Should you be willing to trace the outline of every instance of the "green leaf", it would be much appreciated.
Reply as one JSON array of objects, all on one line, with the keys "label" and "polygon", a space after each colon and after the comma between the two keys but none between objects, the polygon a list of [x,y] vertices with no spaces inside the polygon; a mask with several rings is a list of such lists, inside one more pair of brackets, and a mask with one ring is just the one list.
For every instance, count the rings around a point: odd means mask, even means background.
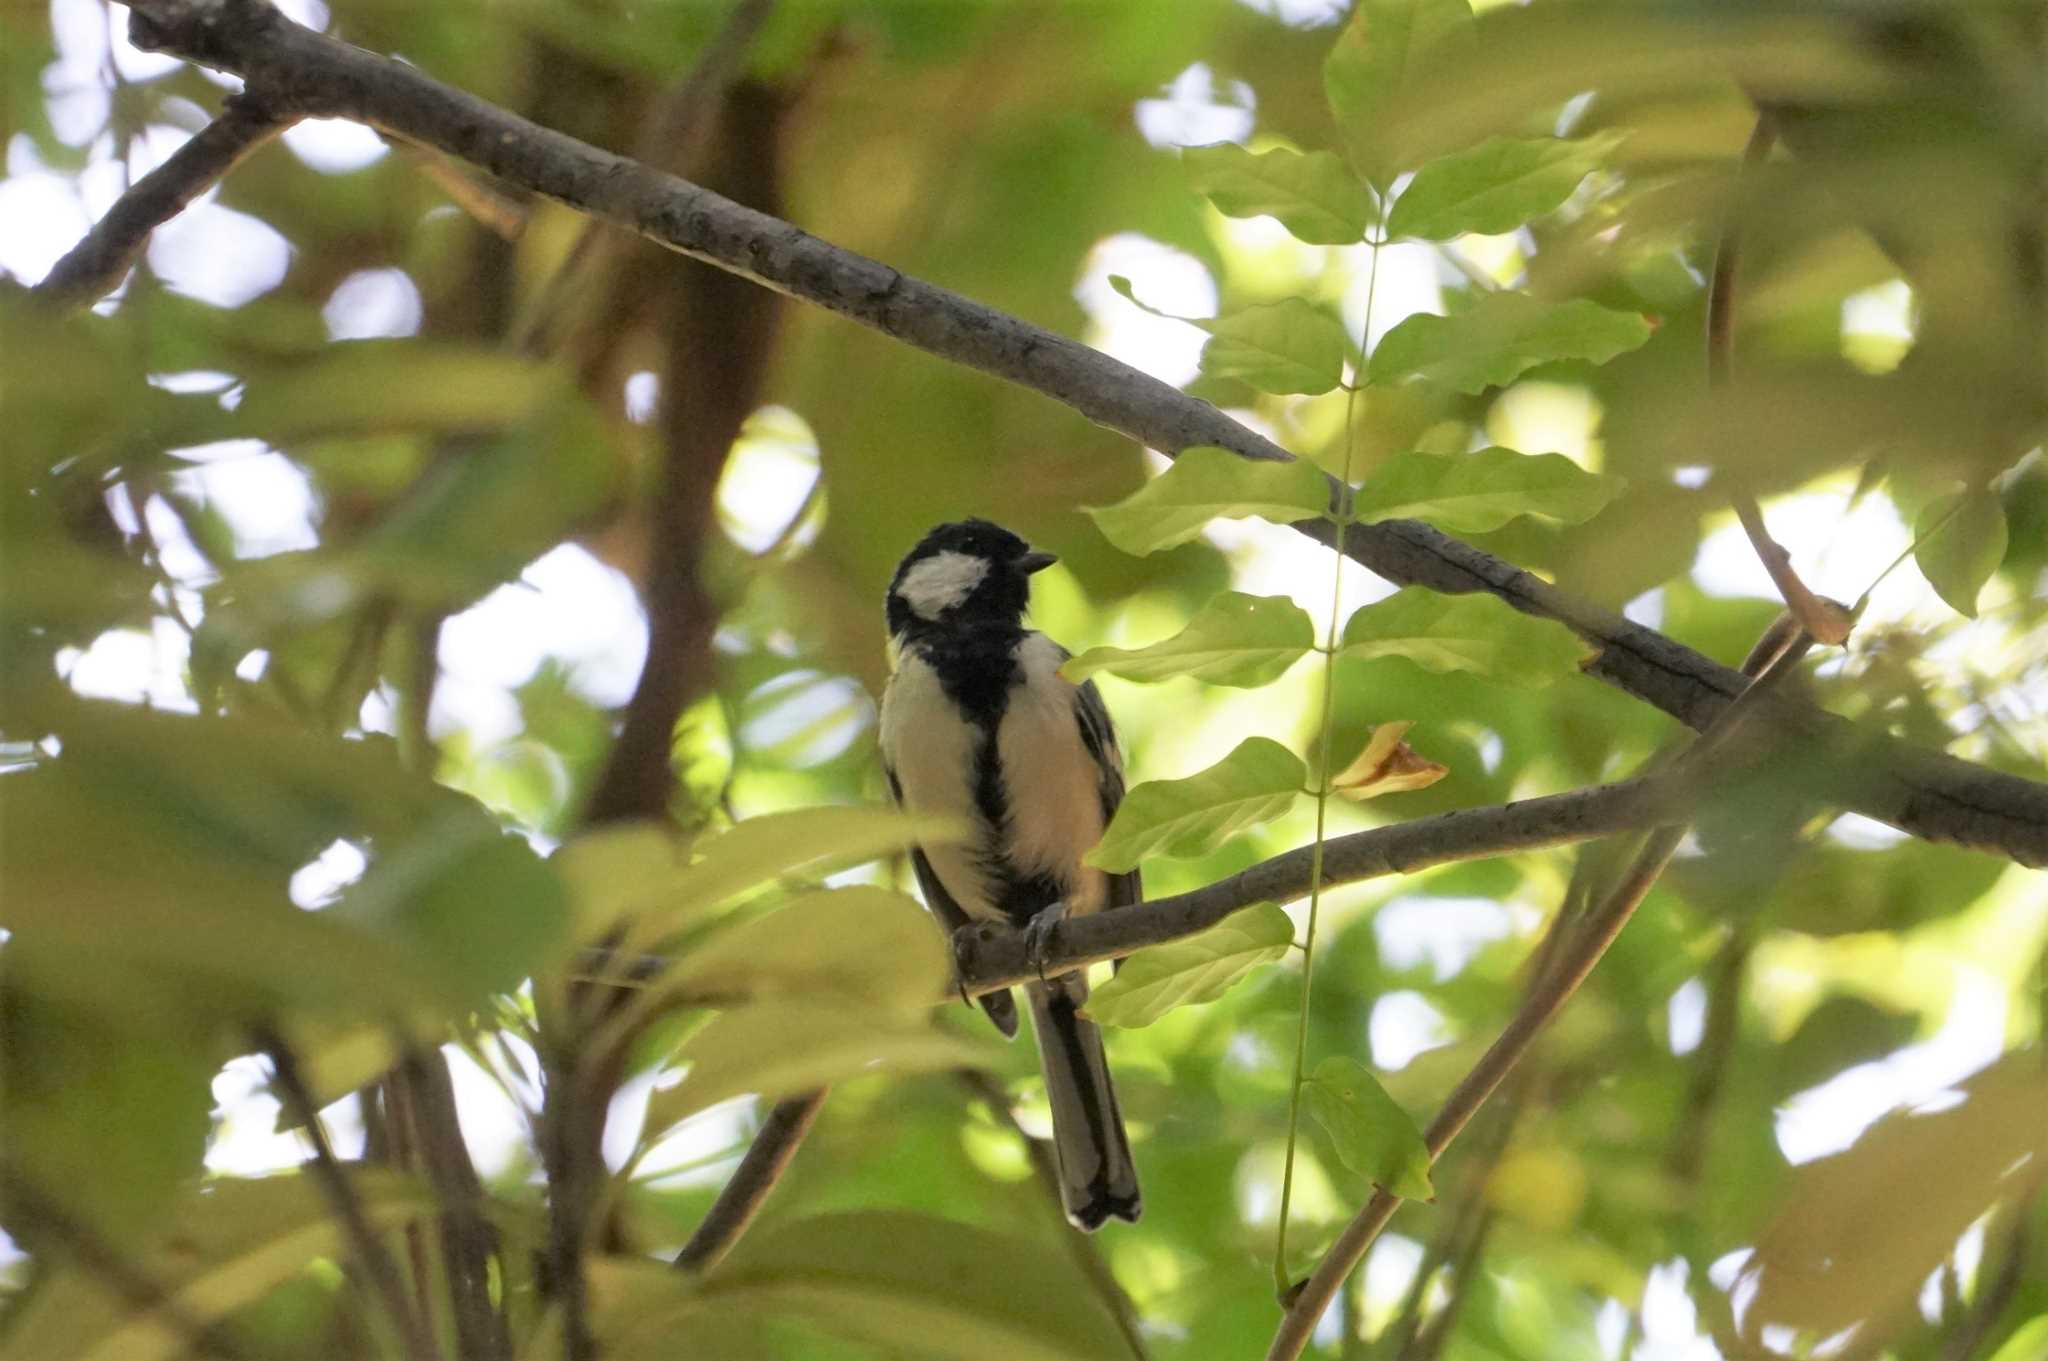
[{"label": "green leaf", "polygon": [[1149,682],[1187,675],[1211,684],[1247,688],[1264,685],[1276,679],[1314,646],[1314,627],[1308,615],[1286,597],[1264,597],[1226,591],[1210,599],[1179,634],[1139,650],[1100,646],[1068,661],[1061,669],[1062,676],[1077,683],[1096,673],[1105,671],[1129,680]]},{"label": "green leaf", "polygon": [[1435,1194],[1429,1178],[1431,1160],[1415,1121],[1388,1094],[1369,1070],[1346,1056],[1324,1058],[1304,1085],[1304,1097],[1311,1114],[1327,1133],[1344,1165],[1394,1194],[1411,1199],[1431,1199]]},{"label": "green leaf", "polygon": [[1388,222],[1388,235],[1446,241],[1466,233],[1499,234],[1559,208],[1613,146],[1613,137],[1581,140],[1493,138],[1472,149],[1430,162],[1417,172],[1392,209]]},{"label": "green leaf", "polygon": [[1355,611],[1345,626],[1339,655],[1363,658],[1399,656],[1435,672],[1468,671],[1517,688],[1543,688],[1559,677],[1575,674],[1591,649],[1562,624],[1525,615],[1490,594],[1443,595],[1416,585]]},{"label": "green leaf", "polygon": [[1340,381],[1347,337],[1336,319],[1301,298],[1287,298],[1275,303],[1252,306],[1215,319],[1196,322],[1212,336],[1201,354],[1201,372],[1215,378],[1236,378],[1266,393],[1316,395],[1330,391]]},{"label": "green leaf", "polygon": [[1623,479],[1587,472],[1561,453],[1533,455],[1491,446],[1473,453],[1445,456],[1414,452],[1397,455],[1373,471],[1359,487],[1354,509],[1361,520],[1419,518],[1453,533],[1482,533],[1496,530],[1522,514],[1576,524],[1596,516],[1624,487]]},{"label": "green leaf", "polygon": [[1415,379],[1473,395],[1509,382],[1536,365],[1563,360],[1583,360],[1598,364],[1643,344],[1651,334],[1650,324],[1639,314],[1614,310],[1583,299],[1559,304],[1541,302],[1523,293],[1505,291],[1484,296],[1466,311],[1447,317],[1419,314],[1407,318],[1382,337],[1369,362],[1369,375],[1376,384]]},{"label": "green leaf", "polygon": [[1212,377],[1237,379],[1268,393],[1317,395],[1328,391],[1340,382],[1347,339],[1339,321],[1300,298],[1289,298],[1215,318],[1184,317],[1162,311],[1138,299],[1128,278],[1112,274],[1108,280],[1112,289],[1150,315],[1194,326],[1212,335],[1201,356],[1202,372]]},{"label": "green leaf", "polygon": [[1383,139],[1387,113],[1432,48],[1443,42],[1460,40],[1471,31],[1471,12],[1466,0],[1360,0],[1326,58],[1323,71],[1328,104],[1355,166],[1373,183],[1384,188],[1401,168]]},{"label": "green leaf", "polygon": [[913,844],[929,845],[959,836],[961,828],[875,805],[815,807],[752,817],[723,832],[691,844],[686,863],[676,851],[665,857],[657,842],[667,837],[657,829],[594,834],[572,864],[571,883],[582,896],[579,918],[587,923],[629,922],[628,948],[643,948],[669,934],[695,926],[715,909],[778,881],[816,878],[893,853]]},{"label": "green leaf", "polygon": [[1017,1237],[910,1211],[870,1210],[806,1217],[749,1237],[703,1288],[714,1307],[766,1319],[801,1317],[824,1331],[865,1340],[886,1355],[939,1357],[957,1361],[1125,1361],[1131,1354],[1111,1316],[1076,1271],[1066,1248],[1050,1237]]},{"label": "green leaf", "polygon": [[636,994],[614,1022],[620,1035],[634,1035],[653,1014],[695,999],[715,999],[721,1005],[787,1002],[877,1007],[916,1016],[941,996],[950,975],[950,958],[944,935],[922,908],[899,892],[874,886],[853,886],[802,893],[770,911],[724,927],[688,949],[677,963]]},{"label": "green leaf", "polygon": [[1103,534],[1126,554],[1145,555],[1191,541],[1213,518],[1255,516],[1283,524],[1324,514],[1328,508],[1328,482],[1314,465],[1304,461],[1279,462],[1250,460],[1223,449],[1202,447],[1183,451],[1170,469],[1122,501],[1111,506],[1086,508]]},{"label": "green leaf", "polygon": [[2040,1314],[2018,1327],[1991,1357],[1989,1361],[2037,1361],[2048,1354],[2048,1314]]},{"label": "green leaf", "polygon": [[1301,153],[1280,148],[1256,154],[1231,142],[1188,148],[1181,154],[1197,192],[1206,195],[1220,212],[1232,217],[1274,216],[1299,241],[1315,244],[1352,244],[1362,239],[1370,217],[1366,194],[1349,167],[1335,153],[1320,151]]},{"label": "green leaf", "polygon": [[1918,567],[1943,600],[1966,617],[1976,618],[1978,594],[2005,557],[2010,533],[1999,496],[1986,488],[1954,492],[1931,501],[1916,520],[1914,556]]},{"label": "green leaf", "polygon": [[[342,1232],[321,1190],[302,1174],[250,1179],[215,1178],[184,1196],[161,1239],[123,1251],[131,1268],[162,1289],[182,1319],[212,1326],[254,1303],[319,1259],[336,1257],[346,1251]],[[157,1311],[136,1309],[133,1300],[85,1269],[59,1271],[28,1298],[7,1337],[9,1356],[69,1361],[171,1361],[191,1355],[190,1336]],[[357,1168],[350,1175],[356,1196],[372,1229],[382,1230],[432,1208],[431,1201],[417,1185],[381,1169]]]},{"label": "green leaf", "polygon": [[1132,869],[1154,854],[1188,858],[1204,856],[1242,829],[1275,819],[1287,811],[1306,781],[1306,770],[1299,758],[1271,738],[1248,738],[1222,760],[1195,775],[1177,780],[1144,782],[1132,789],[1119,807],[1100,844],[1087,856],[1087,863],[1115,874]]},{"label": "green leaf", "polygon": [[730,1097],[753,1092],[768,1101],[868,1073],[928,1071],[974,1065],[987,1061],[982,1047],[931,1026],[929,1008],[915,1016],[870,1004],[782,999],[722,1012],[685,1044],[681,1056],[691,1064],[683,1082],[651,1099],[646,1128],[656,1131]]},{"label": "green leaf", "polygon": [[1293,924],[1284,911],[1273,903],[1260,903],[1243,909],[1212,928],[1183,940],[1143,949],[1126,958],[1113,978],[1092,990],[1085,1013],[1100,1024],[1124,1027],[1146,1026],[1177,1007],[1214,1002],[1255,968],[1283,959],[1293,942]]},{"label": "green leaf", "polygon": [[214,439],[241,435],[282,444],[319,436],[386,432],[514,430],[528,422],[543,405],[558,398],[567,386],[562,368],[493,348],[419,339],[349,341],[322,347],[306,362],[250,380],[243,398]]}]

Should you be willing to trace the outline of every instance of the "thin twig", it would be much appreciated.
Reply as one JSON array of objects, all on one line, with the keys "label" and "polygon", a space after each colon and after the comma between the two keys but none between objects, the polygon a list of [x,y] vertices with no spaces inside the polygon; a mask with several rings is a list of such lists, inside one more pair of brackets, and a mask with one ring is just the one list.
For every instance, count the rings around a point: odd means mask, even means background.
[{"label": "thin twig", "polygon": [[122,194],[105,214],[33,290],[34,295],[60,307],[84,306],[112,290],[140,257],[153,231],[185,209],[251,153],[297,121],[297,115],[277,110],[244,92],[229,96],[222,113],[157,167]]},{"label": "thin twig", "polygon": [[268,1057],[284,1112],[302,1127],[312,1145],[311,1175],[320,1186],[360,1266],[394,1323],[409,1361],[439,1361],[437,1342],[412,1306],[399,1268],[368,1219],[353,1185],[334,1154],[319,1113],[300,1072],[296,1057],[278,1034],[259,1030],[255,1037],[257,1048]]},{"label": "thin twig", "polygon": [[[1523,1002],[1495,1042],[1449,1096],[1423,1136],[1432,1162],[1440,1157],[1512,1069],[1523,1059],[1543,1030],[1589,976],[1661,874],[1685,836],[1684,824],[1659,826],[1597,910],[1581,924],[1560,913],[1551,933],[1571,932],[1558,947],[1554,965],[1538,976]],[[1268,1352],[1268,1361],[1293,1361],[1307,1343],[1319,1318],[1401,1203],[1401,1197],[1381,1188],[1348,1224],[1292,1300]],[[1748,665],[1757,668],[1751,690],[1773,688],[1794,669],[1812,643],[1803,633],[1787,644],[1784,629],[1774,626],[1751,654]],[[1726,734],[1726,725],[1716,725],[1697,745],[1710,747]],[[1753,710],[1754,704],[1730,706],[1731,723]]]},{"label": "thin twig", "polygon": [[[1723,226],[1706,297],[1706,354],[1709,387],[1723,391],[1732,382],[1737,288],[1741,251],[1741,227],[1746,208],[1744,188],[1777,141],[1775,127],[1768,112],[1760,112],[1740,161],[1733,205]],[[1789,552],[1771,537],[1756,498],[1742,479],[1724,469],[1719,479],[1728,483],[1730,500],[1744,531],[1794,617],[1818,641],[1836,646],[1846,641],[1854,621],[1849,611],[1812,593],[1792,567]]]},{"label": "thin twig", "polygon": [[830,1091],[823,1088],[782,1100],[772,1107],[744,1156],[693,1235],[673,1259],[673,1266],[700,1274],[715,1267],[750,1226],[790,1164]]},{"label": "thin twig", "polygon": [[69,1253],[86,1272],[144,1318],[153,1318],[179,1337],[191,1352],[218,1361],[252,1361],[223,1325],[194,1316],[178,1300],[175,1290],[159,1281],[65,1205],[12,1167],[0,1162],[0,1188],[13,1211],[36,1232]]},{"label": "thin twig", "polygon": [[[1196,398],[1067,338],[901,273],[698,187],[556,133],[438,82],[416,69],[303,29],[260,0],[138,0],[129,31],[135,44],[243,75],[285,82],[309,112],[355,119],[433,146],[504,179],[937,355],[1048,395],[1096,422],[1168,454],[1199,445],[1220,446],[1254,459],[1288,459],[1288,452]],[[1530,574],[1414,520],[1352,525],[1341,538],[1345,553],[1392,581],[1453,593],[1486,591],[1527,613],[1564,622],[1598,649],[1586,672],[1656,706],[1698,730],[1707,726],[1744,686],[1738,673],[1662,635],[1574,597]],[[1814,761],[1830,781],[1833,801],[1920,837],[1991,849],[2027,864],[2048,864],[2048,785],[1992,771],[1888,737],[1867,735],[1810,705],[1794,704],[1773,713],[1788,733],[1823,744]],[[1324,543],[1339,541],[1328,522],[1317,517],[1294,527]]]}]

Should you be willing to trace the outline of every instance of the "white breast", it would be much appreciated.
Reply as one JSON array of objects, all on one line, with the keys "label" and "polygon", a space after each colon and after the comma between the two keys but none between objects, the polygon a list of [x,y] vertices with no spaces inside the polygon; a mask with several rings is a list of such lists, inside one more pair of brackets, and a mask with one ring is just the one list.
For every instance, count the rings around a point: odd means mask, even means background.
[{"label": "white breast", "polygon": [[1013,864],[1025,874],[1046,872],[1067,885],[1067,911],[1076,915],[1099,910],[1107,898],[1107,876],[1081,864],[1081,857],[1096,844],[1103,830],[1097,768],[1083,741],[1078,715],[1076,687],[1057,675],[1063,654],[1046,636],[1030,632],[1018,652],[1023,682],[1013,688],[998,733],[998,750],[1006,782],[1011,820],[1008,851]]},{"label": "white breast", "polygon": [[904,649],[882,699],[879,738],[884,759],[894,772],[905,809],[913,814],[957,819],[977,832],[965,843],[926,848],[927,857],[942,884],[970,918],[999,919],[976,849],[989,835],[975,801],[972,780],[980,732],[963,718],[941,687],[936,673],[916,648]]}]

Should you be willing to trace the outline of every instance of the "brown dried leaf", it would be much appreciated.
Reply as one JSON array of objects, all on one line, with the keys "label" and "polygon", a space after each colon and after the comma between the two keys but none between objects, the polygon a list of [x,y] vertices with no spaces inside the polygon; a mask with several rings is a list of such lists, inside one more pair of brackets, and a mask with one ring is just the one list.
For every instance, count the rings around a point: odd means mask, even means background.
[{"label": "brown dried leaf", "polygon": [[1388,794],[1412,791],[1430,786],[1448,774],[1448,768],[1417,753],[1402,739],[1412,723],[1407,720],[1379,725],[1374,729],[1367,744],[1350,766],[1333,780],[1332,787],[1335,792],[1355,801],[1362,801]]}]

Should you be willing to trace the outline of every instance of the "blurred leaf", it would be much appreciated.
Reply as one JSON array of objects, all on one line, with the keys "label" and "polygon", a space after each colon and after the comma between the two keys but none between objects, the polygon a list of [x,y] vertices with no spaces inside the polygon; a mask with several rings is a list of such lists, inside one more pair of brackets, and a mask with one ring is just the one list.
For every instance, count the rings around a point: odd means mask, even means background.
[{"label": "blurred leaf", "polygon": [[1317,395],[1331,390],[1340,382],[1346,345],[1344,329],[1335,318],[1303,299],[1290,297],[1275,303],[1251,306],[1198,324],[1212,336],[1201,355],[1201,372],[1213,378],[1235,378],[1266,393]]},{"label": "blurred leaf", "polygon": [[[183,1317],[203,1325],[216,1324],[257,1301],[319,1259],[333,1259],[346,1251],[341,1229],[320,1189],[302,1174],[253,1179],[215,1178],[187,1193],[169,1228],[145,1241],[140,1251],[122,1244],[132,1265],[162,1287]],[[136,1310],[133,1301],[86,1269],[65,1269],[39,1284],[15,1318],[7,1339],[9,1355],[41,1361],[175,1361],[191,1354],[189,1337],[156,1314]],[[385,1170],[355,1168],[350,1178],[370,1227],[381,1231],[431,1208],[431,1200],[416,1185]]]},{"label": "blurred leaf", "polygon": [[618,1023],[629,1033],[657,1009],[693,998],[713,999],[716,1005],[794,1003],[806,1005],[844,1004],[888,1009],[914,1015],[928,1010],[940,997],[952,972],[944,934],[915,902],[895,891],[872,886],[852,886],[803,893],[765,914],[731,925],[690,948],[675,965],[639,992]]},{"label": "blurred leaf", "polygon": [[1265,597],[1227,591],[1210,599],[1179,634],[1138,650],[1096,647],[1062,665],[1061,675],[1077,683],[1103,670],[1128,680],[1150,682],[1186,675],[1216,685],[1250,688],[1271,683],[1314,646],[1314,625],[1306,613],[1285,597]]},{"label": "blurred leaf", "polygon": [[1448,767],[1423,757],[1402,739],[1413,723],[1406,720],[1378,725],[1356,759],[1330,782],[1334,791],[1353,801],[1362,801],[1388,794],[1413,791],[1435,784],[1449,773]]},{"label": "blurred leaf", "polygon": [[977,1065],[984,1058],[983,1047],[931,1027],[928,1010],[908,1017],[899,1010],[837,999],[797,1001],[782,999],[725,1010],[688,1041],[680,1055],[690,1066],[681,1084],[652,1096],[645,1125],[650,1131],[665,1129],[681,1119],[734,1096],[752,1093],[767,1101],[874,1072],[919,1072]]},{"label": "blurred leaf", "polygon": [[996,1356],[1024,1361],[1076,1361],[1129,1358],[1129,1348],[1095,1292],[1076,1275],[1068,1249],[1052,1240],[1016,1238],[929,1215],[871,1209],[799,1219],[747,1239],[732,1259],[701,1286],[710,1306],[763,1318],[801,1317],[833,1335],[863,1339],[894,1355],[916,1355],[980,1361]]},{"label": "blurred leaf", "polygon": [[1367,371],[1374,383],[1416,379],[1473,395],[1508,383],[1536,365],[1563,360],[1585,360],[1597,365],[1645,343],[1653,331],[1640,314],[1613,310],[1584,299],[1551,304],[1512,290],[1484,295],[1467,310],[1448,317],[1422,313],[1408,317],[1383,336],[1371,357]]},{"label": "blurred leaf", "polygon": [[1525,454],[1499,447],[1488,447],[1471,453],[1448,456],[1420,453],[1400,453],[1373,471],[1358,488],[1355,509],[1360,520],[1418,518],[1455,533],[1482,533],[1496,530],[1521,515],[1533,515],[1575,524],[1594,517],[1624,489],[1620,478],[1586,472],[1564,454]]},{"label": "blurred leaf", "polygon": [[1304,1099],[1311,1114],[1326,1131],[1345,1166],[1393,1193],[1410,1199],[1432,1199],[1435,1193],[1429,1178],[1430,1158],[1420,1132],[1405,1110],[1388,1095],[1372,1072],[1351,1058],[1334,1054],[1320,1062],[1304,1085]]},{"label": "blurred leaf", "polygon": [[1989,1361],[2035,1361],[2048,1354],[2048,1314],[2041,1314],[2019,1326],[1989,1359]]},{"label": "blurred leaf", "polygon": [[1924,576],[1946,603],[1967,617],[1976,618],[1979,593],[2006,556],[2008,529],[2001,500],[1993,491],[1980,489],[1950,493],[1931,502],[1916,519],[1914,557]]},{"label": "blurred leaf", "polygon": [[1240,218],[1271,215],[1299,241],[1314,244],[1353,244],[1363,238],[1370,214],[1366,193],[1349,167],[1335,153],[1320,151],[1301,153],[1281,148],[1255,154],[1231,142],[1185,148],[1181,155],[1197,192],[1207,196],[1222,214]]},{"label": "blurred leaf", "polygon": [[1435,46],[1467,36],[1471,29],[1471,12],[1466,0],[1360,0],[1326,58],[1323,71],[1326,97],[1354,164],[1370,180],[1384,188],[1400,168],[1385,138],[1386,115],[1427,53]]},{"label": "blurred leaf", "polygon": [[516,429],[531,420],[549,403],[560,401],[565,383],[560,368],[495,348],[420,339],[345,341],[328,345],[303,364],[253,379],[233,413],[223,413],[224,426],[213,438],[251,437],[282,445],[311,437],[428,431],[452,433]]},{"label": "blurred leaf", "polygon": [[1086,508],[1106,538],[1126,553],[1142,556],[1192,540],[1213,518],[1258,516],[1282,524],[1323,514],[1329,506],[1325,477],[1311,462],[1257,462],[1218,448],[1195,448],[1182,452],[1170,468],[1116,505]]},{"label": "blurred leaf", "polygon": [[[1847,1152],[1809,1162],[1793,1173],[1790,1188],[1742,1274],[1755,1291],[1743,1324],[1746,1335],[1775,1323],[1823,1337],[1862,1322],[1870,1345],[1881,1346],[1885,1335],[1915,1318],[1913,1303],[1920,1284],[1953,1249],[1958,1236],[1996,1201],[2025,1180],[2029,1163],[2048,1155],[2048,1076],[2036,1052],[2010,1054],[1957,1085],[1964,1100],[1933,1112],[1894,1112],[1869,1128]],[[1899,1189],[1911,1187],[1910,1213],[1900,1213]]]},{"label": "blurred leaf", "polygon": [[1520,613],[1495,596],[1480,594],[1447,596],[1413,585],[1354,612],[1344,627],[1340,655],[1365,658],[1400,656],[1434,672],[1468,671],[1517,688],[1540,688],[1563,676],[1575,674],[1591,649],[1564,625]]},{"label": "blurred leaf", "polygon": [[[942,844],[961,835],[962,827],[935,819],[919,819],[875,804],[798,809],[746,819],[727,831],[693,842],[687,867],[611,887],[617,906],[599,915],[613,921],[631,920],[630,942],[643,946],[696,923],[709,911],[778,881],[810,880],[918,845]],[[609,852],[637,865],[653,867],[659,859],[643,834]],[[597,876],[583,871],[578,877],[587,884]]]},{"label": "blurred leaf", "polygon": [[1273,903],[1260,903],[1246,908],[1193,937],[1143,949],[1127,957],[1112,978],[1092,990],[1084,1014],[1101,1024],[1123,1027],[1145,1027],[1177,1007],[1206,1004],[1218,999],[1256,968],[1284,958],[1293,941],[1293,924],[1285,912]]},{"label": "blurred leaf", "polygon": [[1177,780],[1143,782],[1130,790],[1105,832],[1101,843],[1086,857],[1086,863],[1116,874],[1136,868],[1154,854],[1190,858],[1207,854],[1237,832],[1277,818],[1289,809],[1305,783],[1307,773],[1299,757],[1271,739],[1256,737],[1246,739],[1221,761],[1192,776]]},{"label": "blurred leaf", "polygon": [[1558,208],[1615,145],[1615,137],[1601,137],[1582,140],[1493,138],[1471,150],[1435,160],[1419,169],[1393,207],[1387,225],[1388,236],[1447,241],[1466,233],[1501,234]]}]

